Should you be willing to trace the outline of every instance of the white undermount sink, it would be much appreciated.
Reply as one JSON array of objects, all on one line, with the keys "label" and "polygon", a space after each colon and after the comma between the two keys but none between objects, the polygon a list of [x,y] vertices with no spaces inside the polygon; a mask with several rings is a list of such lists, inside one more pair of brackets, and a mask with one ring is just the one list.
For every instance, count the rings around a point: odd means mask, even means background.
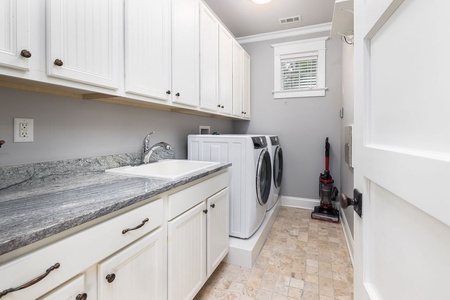
[{"label": "white undermount sink", "polygon": [[162,160],[158,162],[146,164],[135,166],[128,166],[111,169],[107,169],[106,172],[110,172],[128,175],[156,177],[172,179],[176,179],[218,164],[218,162],[201,161],[187,160],[171,160]]}]

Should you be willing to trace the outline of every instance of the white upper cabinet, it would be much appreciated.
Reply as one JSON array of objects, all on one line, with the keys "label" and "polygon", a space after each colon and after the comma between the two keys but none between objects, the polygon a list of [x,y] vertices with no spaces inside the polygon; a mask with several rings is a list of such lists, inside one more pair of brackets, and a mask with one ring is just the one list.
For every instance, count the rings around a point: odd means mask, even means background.
[{"label": "white upper cabinet", "polygon": [[224,114],[232,114],[233,92],[233,38],[229,32],[222,26],[220,26],[219,33],[219,98],[218,103],[221,106],[219,111]]},{"label": "white upper cabinet", "polygon": [[219,23],[214,15],[205,5],[201,4],[200,9],[200,103],[200,108],[216,112],[220,108],[220,104],[218,104],[218,76],[219,68],[218,70],[219,42]]},{"label": "white upper cabinet", "polygon": [[244,52],[242,48],[237,41],[233,41],[233,116],[243,117],[242,105],[243,97],[243,52]]},{"label": "white upper cabinet", "polygon": [[125,92],[146,96],[162,100],[170,100],[170,1],[164,0],[130,0],[125,2]]},{"label": "white upper cabinet", "polygon": [[199,0],[172,0],[172,102],[193,106],[199,106]]},{"label": "white upper cabinet", "polygon": [[30,28],[29,17],[29,0],[0,0],[0,18],[1,22],[0,31],[0,65],[25,70],[29,70],[29,60],[32,54],[32,49],[30,49],[30,39],[29,32]]},{"label": "white upper cabinet", "polygon": [[121,60],[120,53],[122,37],[122,13],[123,5],[121,1],[113,0],[98,0],[94,1],[88,0],[47,0],[47,69],[48,75],[117,90],[119,83],[119,74],[121,70]]}]

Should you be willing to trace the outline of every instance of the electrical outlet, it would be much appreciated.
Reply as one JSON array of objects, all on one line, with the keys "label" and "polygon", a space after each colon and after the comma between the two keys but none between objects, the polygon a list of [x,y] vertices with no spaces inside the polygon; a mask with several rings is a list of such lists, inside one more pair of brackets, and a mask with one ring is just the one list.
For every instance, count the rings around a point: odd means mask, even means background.
[{"label": "electrical outlet", "polygon": [[33,132],[34,128],[33,123],[33,119],[19,118],[14,118],[14,142],[33,142],[34,140],[34,136]]}]

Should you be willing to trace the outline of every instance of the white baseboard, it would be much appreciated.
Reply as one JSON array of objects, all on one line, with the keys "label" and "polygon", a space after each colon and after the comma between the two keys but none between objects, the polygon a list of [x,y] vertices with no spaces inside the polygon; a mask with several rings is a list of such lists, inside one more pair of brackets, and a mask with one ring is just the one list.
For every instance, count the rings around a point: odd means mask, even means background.
[{"label": "white baseboard", "polygon": [[281,196],[281,200],[282,206],[299,208],[313,210],[316,205],[317,207],[320,203],[319,199],[314,199],[304,198],[285,196]]},{"label": "white baseboard", "polygon": [[342,225],[349,253],[352,264],[353,265],[354,245],[353,238],[350,230],[349,225],[346,218],[344,213],[341,208],[340,213],[341,225]]}]

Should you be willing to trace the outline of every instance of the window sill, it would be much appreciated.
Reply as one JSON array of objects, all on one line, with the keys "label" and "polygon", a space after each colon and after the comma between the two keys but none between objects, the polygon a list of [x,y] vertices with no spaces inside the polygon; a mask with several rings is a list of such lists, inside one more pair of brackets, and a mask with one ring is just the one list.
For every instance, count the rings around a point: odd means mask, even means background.
[{"label": "window sill", "polygon": [[280,91],[274,91],[272,92],[274,96],[275,99],[298,98],[313,97],[323,97],[328,89],[327,87],[323,88],[315,88],[298,90]]}]

